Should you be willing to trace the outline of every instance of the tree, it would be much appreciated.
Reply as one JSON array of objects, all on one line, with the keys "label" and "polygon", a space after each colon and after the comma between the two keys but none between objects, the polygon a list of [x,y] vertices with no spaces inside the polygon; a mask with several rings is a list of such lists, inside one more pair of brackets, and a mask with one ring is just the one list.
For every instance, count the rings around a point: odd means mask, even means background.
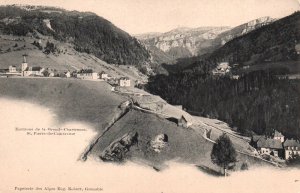
[{"label": "tree", "polygon": [[234,147],[229,137],[225,134],[222,134],[216,141],[216,142],[213,147],[211,154],[211,159],[214,164],[216,164],[224,169],[224,174],[226,177],[226,170],[230,164],[236,162],[236,152]]},{"label": "tree", "polygon": [[43,74],[45,77],[49,77],[50,73],[46,70],[44,72],[43,70]]}]

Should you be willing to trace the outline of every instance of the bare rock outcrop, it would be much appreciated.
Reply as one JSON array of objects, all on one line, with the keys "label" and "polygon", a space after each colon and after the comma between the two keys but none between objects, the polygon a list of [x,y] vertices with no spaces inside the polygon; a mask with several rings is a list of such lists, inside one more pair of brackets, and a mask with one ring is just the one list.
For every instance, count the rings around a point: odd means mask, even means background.
[{"label": "bare rock outcrop", "polygon": [[157,135],[152,141],[151,139],[150,145],[153,151],[157,152],[158,153],[162,151],[168,144],[168,136],[165,134],[161,134]]},{"label": "bare rock outcrop", "polygon": [[127,152],[129,152],[130,148],[134,145],[138,143],[138,133],[136,132],[134,133],[128,133],[119,138],[114,141],[101,153],[100,157],[103,161],[120,162],[124,161],[124,160],[126,156]]}]

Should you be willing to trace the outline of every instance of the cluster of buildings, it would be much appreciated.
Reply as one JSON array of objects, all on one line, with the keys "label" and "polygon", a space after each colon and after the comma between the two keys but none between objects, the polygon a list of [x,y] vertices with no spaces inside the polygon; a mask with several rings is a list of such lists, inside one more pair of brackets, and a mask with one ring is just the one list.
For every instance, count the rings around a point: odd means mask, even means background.
[{"label": "cluster of buildings", "polygon": [[219,64],[218,65],[218,66],[212,70],[213,75],[218,76],[226,75],[227,74],[231,72],[231,67],[228,62],[223,62]]},{"label": "cluster of buildings", "polygon": [[26,60],[26,54],[24,54],[23,57],[23,62],[21,64],[21,68],[19,69],[14,65],[10,65],[8,69],[3,69],[1,70],[2,74],[4,74],[8,76],[44,76],[44,74],[45,68],[39,67],[32,67],[28,66],[28,64]]},{"label": "cluster of buildings", "polygon": [[272,137],[268,137],[261,135],[254,135],[252,138],[251,142],[250,142],[253,147],[257,149],[258,153],[262,155],[266,154],[281,158],[287,160],[291,158],[295,155],[299,155],[300,157],[300,142],[294,139],[285,139],[285,136],[281,133],[275,130],[275,131]]},{"label": "cluster of buildings", "polygon": [[90,80],[102,79],[103,80],[111,80],[113,79],[112,83],[119,85],[117,86],[126,87],[130,87],[131,85],[131,80],[127,77],[122,77],[116,80],[117,79],[113,78],[103,71],[100,73],[95,72],[91,69],[83,69],[75,73],[74,77],[81,79]]},{"label": "cluster of buildings", "polygon": [[37,66],[33,67],[28,65],[26,58],[27,54],[23,54],[23,61],[21,64],[20,68],[15,67],[17,66],[12,65],[7,69],[0,69],[0,73],[1,75],[10,76],[22,76],[27,77],[32,76],[45,77],[43,76],[52,77],[64,77],[68,78],[72,77],[80,79],[89,80],[98,80],[96,79],[108,80],[112,79],[114,80],[114,84],[123,87],[127,87],[131,86],[131,80],[127,77],[122,77],[118,79],[113,78],[103,71],[100,73],[95,72],[93,69],[82,69],[78,71],[75,71],[72,73],[69,71],[64,72],[59,74],[55,70],[48,68],[44,68]]}]

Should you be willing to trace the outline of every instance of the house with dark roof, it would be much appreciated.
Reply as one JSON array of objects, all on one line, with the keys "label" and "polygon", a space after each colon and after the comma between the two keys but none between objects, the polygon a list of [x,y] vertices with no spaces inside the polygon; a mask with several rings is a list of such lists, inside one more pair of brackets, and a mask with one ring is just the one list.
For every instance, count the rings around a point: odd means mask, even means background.
[{"label": "house with dark roof", "polygon": [[84,69],[80,70],[78,73],[77,71],[76,77],[80,79],[86,79],[90,80],[97,79],[99,78],[98,73],[95,72],[91,69]]},{"label": "house with dark roof", "polygon": [[284,145],[285,157],[286,160],[290,158],[294,155],[300,155],[300,145],[299,141],[292,139],[288,139],[284,142],[283,147]]},{"label": "house with dark roof", "polygon": [[257,148],[257,142],[260,140],[258,139],[265,138],[265,136],[263,135],[253,135],[250,142],[251,143],[249,144],[255,148]]},{"label": "house with dark roof", "polygon": [[283,146],[280,140],[276,140],[276,139],[261,137],[257,142],[257,149],[260,154],[266,154],[278,157],[283,157],[284,152],[283,150]]},{"label": "house with dark roof", "polygon": [[9,72],[12,73],[16,73],[17,71],[17,70],[16,66],[12,65],[10,65],[9,68]]},{"label": "house with dark roof", "polygon": [[43,73],[45,69],[41,67],[37,66],[38,67],[27,67],[23,72],[23,76],[44,76],[44,75]]}]

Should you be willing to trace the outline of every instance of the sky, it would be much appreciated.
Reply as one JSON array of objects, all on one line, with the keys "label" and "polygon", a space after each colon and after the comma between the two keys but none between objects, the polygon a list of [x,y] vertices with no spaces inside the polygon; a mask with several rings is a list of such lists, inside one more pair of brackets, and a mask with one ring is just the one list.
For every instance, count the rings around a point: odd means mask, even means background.
[{"label": "sky", "polygon": [[213,0],[0,0],[0,5],[15,4],[22,4],[41,5],[56,6],[64,8],[68,10],[89,11],[93,12],[101,16],[110,21],[120,28],[131,34],[138,34],[150,32],[165,32],[178,27],[190,27],[213,26],[231,26],[233,27],[260,17],[269,16],[275,18],[281,18],[290,14],[300,9],[300,0]]}]

